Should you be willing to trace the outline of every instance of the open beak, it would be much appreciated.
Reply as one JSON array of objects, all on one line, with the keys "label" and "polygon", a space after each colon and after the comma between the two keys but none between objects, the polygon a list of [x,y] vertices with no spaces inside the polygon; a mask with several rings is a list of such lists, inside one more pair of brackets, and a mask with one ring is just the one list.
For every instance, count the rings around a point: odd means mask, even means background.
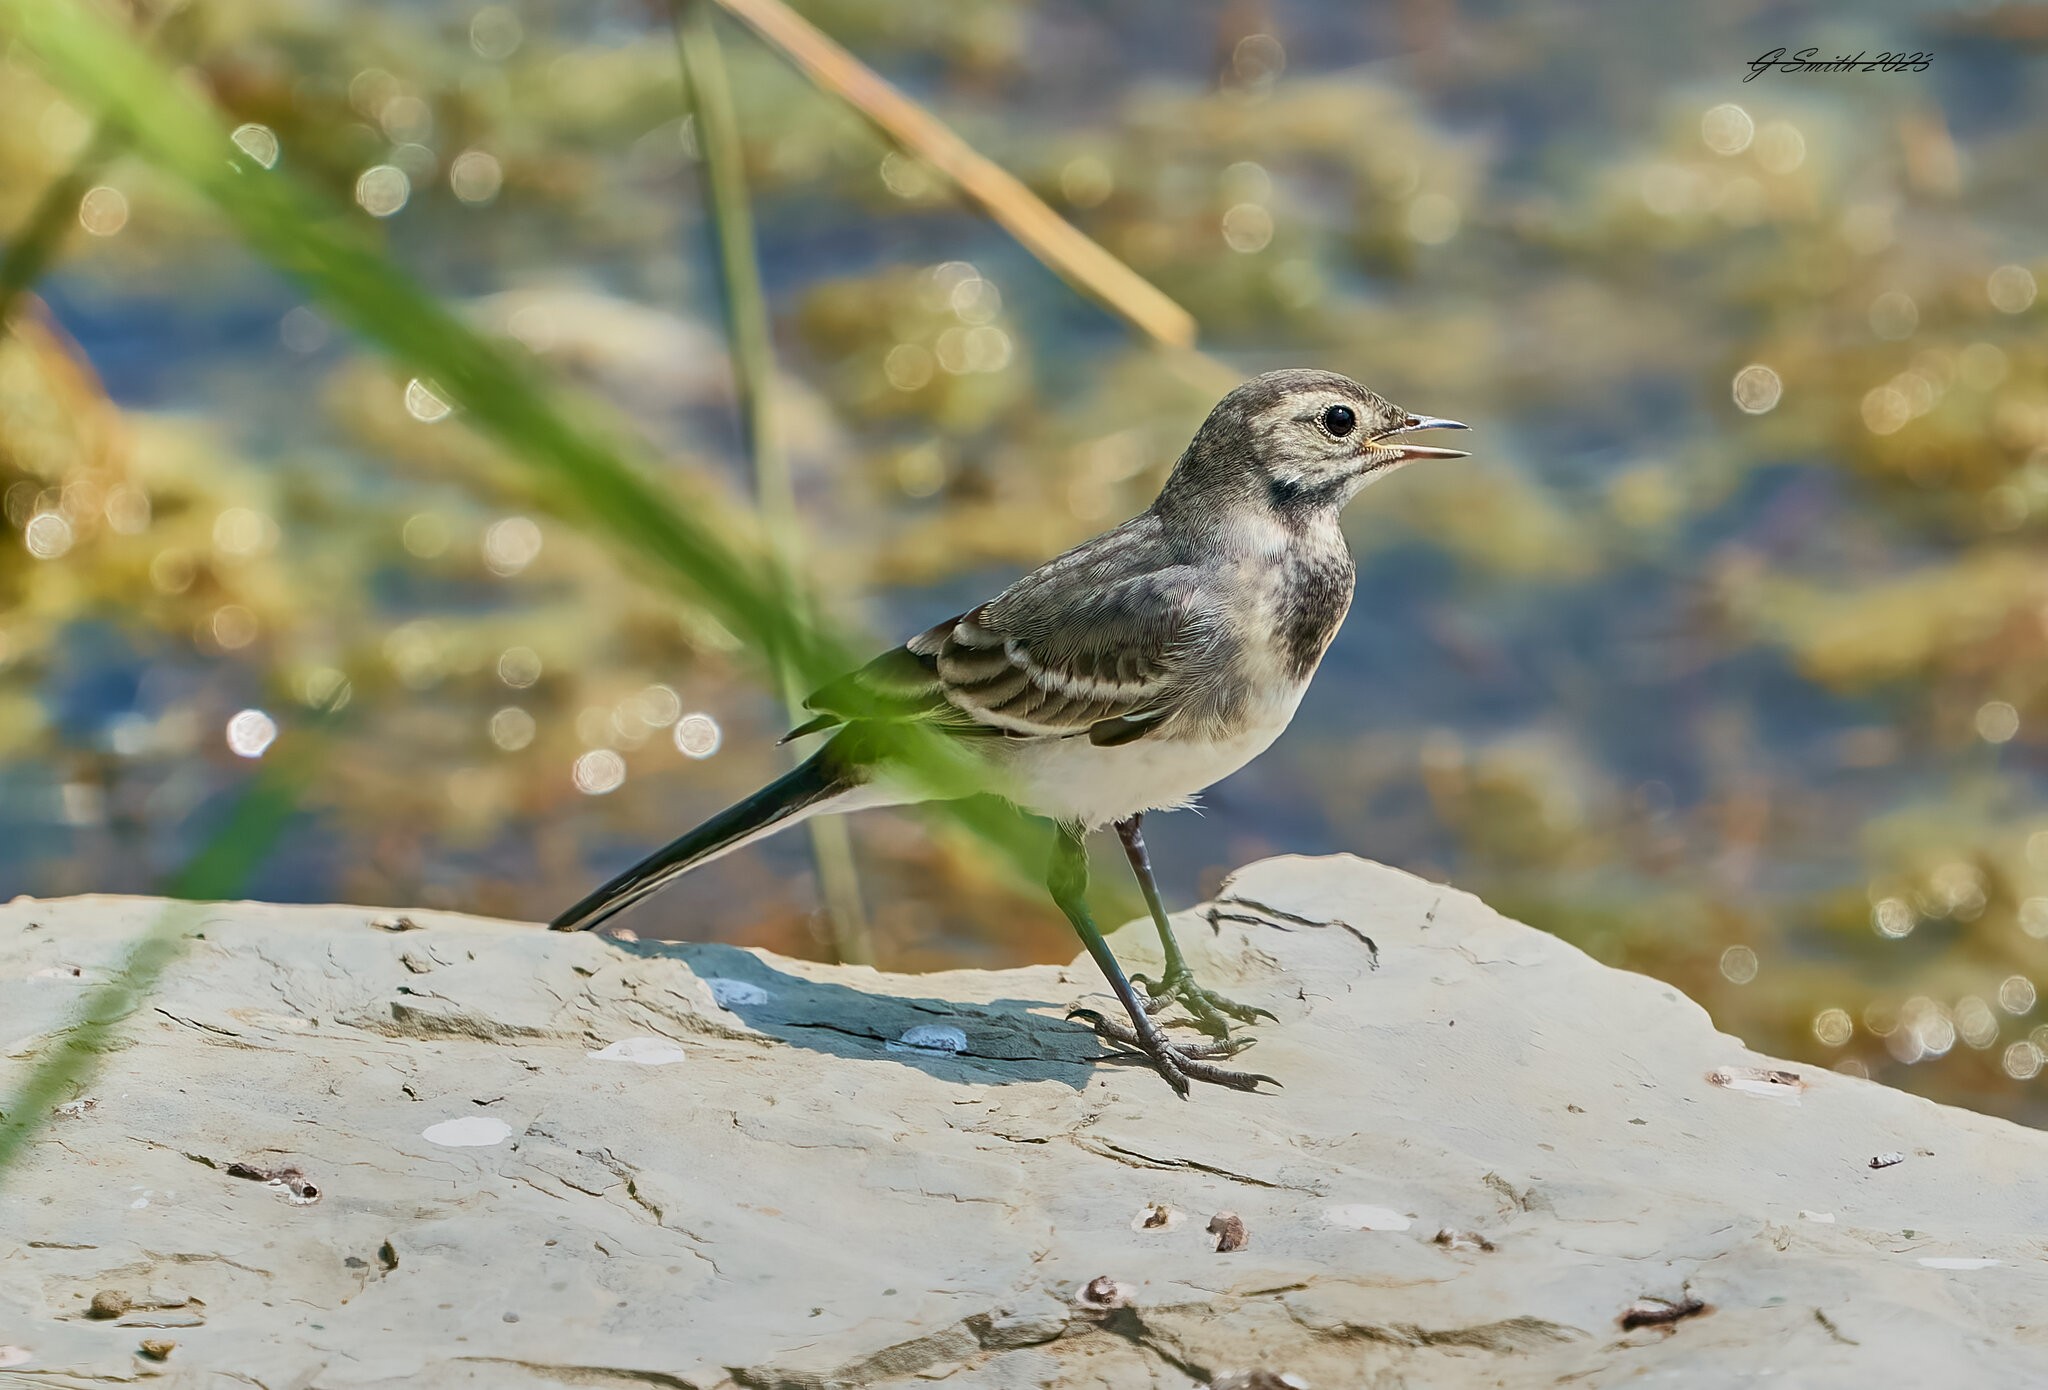
[{"label": "open beak", "polygon": [[[1463,423],[1447,419],[1410,415],[1401,425],[1381,436],[1375,443],[1384,444],[1395,436],[1428,430],[1450,429],[1463,430],[1469,427]],[[1467,451],[1414,444],[1400,445],[1400,462],[1436,459],[1452,459],[1470,456]]]}]

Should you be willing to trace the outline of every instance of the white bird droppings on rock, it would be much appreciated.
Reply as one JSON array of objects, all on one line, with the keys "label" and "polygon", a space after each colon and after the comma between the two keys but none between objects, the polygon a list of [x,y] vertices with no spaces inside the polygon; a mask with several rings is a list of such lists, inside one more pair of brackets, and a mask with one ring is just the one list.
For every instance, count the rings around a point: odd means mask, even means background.
[{"label": "white bird droppings on rock", "polygon": [[1919,1264],[1930,1269],[1972,1271],[2000,1265],[2002,1261],[1994,1258],[1972,1257],[1923,1257],[1918,1260]]},{"label": "white bird droppings on rock", "polygon": [[1400,1231],[1409,1229],[1412,1223],[1410,1218],[1402,1213],[1386,1207],[1366,1204],[1352,1204],[1327,1209],[1324,1214],[1325,1222],[1334,1226],[1365,1231]]},{"label": "white bird droppings on rock", "polygon": [[967,1051],[968,1039],[961,1029],[945,1025],[916,1025],[905,1031],[898,1041],[886,1044],[888,1050],[894,1052],[914,1051],[935,1054],[958,1054]]},{"label": "white bird droppings on rock", "polygon": [[645,1036],[622,1039],[612,1043],[600,1050],[587,1053],[588,1057],[595,1060],[622,1062],[648,1066],[666,1065],[683,1061],[687,1054],[682,1045],[667,1038]]},{"label": "white bird droppings on rock", "polygon": [[1837,1220],[1833,1213],[1820,1212],[1802,1209],[1798,1213],[1799,1219],[1822,1224],[1834,1224]]},{"label": "white bird droppings on rock", "polygon": [[750,982],[722,977],[704,977],[703,982],[709,989],[716,1003],[727,1009],[742,1006],[759,1006],[770,1002],[772,996],[769,991]]},{"label": "white bird droppings on rock", "polygon": [[14,1345],[0,1345],[0,1368],[7,1368],[25,1364],[33,1359],[33,1353],[26,1348]]},{"label": "white bird droppings on rock", "polygon": [[1747,1067],[1720,1067],[1707,1073],[1707,1080],[1718,1087],[1746,1094],[1765,1096],[1798,1104],[1806,1085],[1796,1073],[1788,1070]]},{"label": "white bird droppings on rock", "polygon": [[490,1147],[504,1142],[512,1133],[511,1126],[496,1118],[485,1116],[470,1116],[436,1123],[422,1131],[422,1137],[435,1144],[448,1147]]}]

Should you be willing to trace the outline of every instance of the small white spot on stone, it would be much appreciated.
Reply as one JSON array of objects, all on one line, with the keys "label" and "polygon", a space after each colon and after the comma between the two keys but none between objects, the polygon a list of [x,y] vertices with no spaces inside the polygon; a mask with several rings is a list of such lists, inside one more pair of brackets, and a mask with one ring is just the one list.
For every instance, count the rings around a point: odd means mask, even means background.
[{"label": "small white spot on stone", "polygon": [[1707,1073],[1707,1079],[1713,1084],[1725,1089],[1746,1094],[1766,1096],[1799,1104],[1805,1084],[1796,1073],[1780,1069],[1768,1069],[1745,1067],[1722,1067]]},{"label": "small white spot on stone", "polygon": [[1823,1224],[1832,1224],[1836,1223],[1836,1217],[1833,1213],[1819,1212],[1801,1209],[1798,1214],[1800,1219]]},{"label": "small white spot on stone", "polygon": [[1977,1270],[2000,1265],[2002,1261],[1994,1258],[1972,1257],[1923,1257],[1918,1260],[1919,1264],[1928,1268],[1946,1270]]},{"label": "small white spot on stone", "polygon": [[130,1208],[139,1210],[146,1208],[151,1204],[147,1197],[139,1197],[130,1202]]},{"label": "small white spot on stone", "polygon": [[738,1006],[756,1006],[768,1003],[772,997],[769,991],[749,982],[723,977],[705,977],[704,982],[718,1005],[728,1009]]},{"label": "small white spot on stone", "polygon": [[0,1346],[0,1368],[6,1368],[25,1364],[33,1359],[33,1353],[23,1347],[12,1345]]},{"label": "small white spot on stone", "polygon": [[1905,1161],[1905,1154],[1895,1151],[1890,1151],[1873,1156],[1869,1161],[1869,1167],[1873,1169],[1880,1169],[1900,1164]]},{"label": "small white spot on stone", "polygon": [[912,1051],[936,1054],[957,1054],[967,1051],[968,1041],[964,1032],[956,1027],[944,1025],[917,1025],[904,1032],[899,1041],[886,1044],[889,1051]]},{"label": "small white spot on stone", "polygon": [[681,1044],[669,1039],[657,1037],[634,1037],[620,1040],[588,1055],[591,1059],[624,1062],[650,1066],[667,1065],[685,1060],[687,1054]]},{"label": "small white spot on stone", "polygon": [[450,1147],[490,1147],[504,1142],[512,1133],[511,1127],[502,1120],[486,1116],[470,1116],[436,1123],[422,1131],[422,1137],[435,1144]]},{"label": "small white spot on stone", "polygon": [[1326,1209],[1324,1220],[1331,1225],[1352,1229],[1374,1231],[1399,1231],[1409,1229],[1412,1223],[1410,1218],[1402,1213],[1386,1207],[1366,1204],[1353,1204]]}]

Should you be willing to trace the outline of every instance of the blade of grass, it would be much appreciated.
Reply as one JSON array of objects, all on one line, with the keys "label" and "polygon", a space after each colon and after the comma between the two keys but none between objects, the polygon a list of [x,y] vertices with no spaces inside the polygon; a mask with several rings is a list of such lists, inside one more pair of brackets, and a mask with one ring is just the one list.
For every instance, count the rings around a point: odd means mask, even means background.
[{"label": "blade of grass", "polygon": [[76,218],[82,198],[120,147],[120,141],[111,127],[102,122],[70,168],[49,184],[0,257],[0,334],[4,334],[16,299],[48,269]]},{"label": "blade of grass", "polygon": [[39,1059],[0,1112],[0,1185],[18,1156],[48,1119],[53,1108],[89,1081],[112,1040],[112,1033],[154,989],[163,972],[183,953],[202,912],[191,903],[166,903],[152,926],[135,942],[114,974],[91,991],[79,1008],[77,1020]]},{"label": "blade of grass", "polygon": [[[773,578],[785,602],[808,616],[813,610],[800,575],[801,526],[774,396],[776,370],[737,124],[720,44],[706,0],[680,0],[676,17],[677,40],[687,99],[699,133],[711,230],[718,259],[733,374],[755,486],[755,496],[768,541]],[[838,961],[871,964],[875,957],[846,821],[837,817],[815,817],[806,822],[828,920],[830,948]],[[796,722],[803,718],[802,700],[809,689],[783,652],[769,653],[785,702]]]},{"label": "blade of grass", "polygon": [[[77,1019],[42,1055],[0,1111],[0,1182],[58,1105],[87,1085],[113,1042],[114,1032],[154,990],[165,971],[181,957],[204,919],[203,909],[193,901],[166,902],[152,925],[134,942],[113,974],[89,993],[78,1010]],[[176,899],[218,900],[241,892],[281,832],[325,755],[325,741],[315,736],[326,711],[309,725],[275,744],[262,770],[243,789],[228,816],[169,883],[167,892]]]},{"label": "blade of grass", "polygon": [[1014,176],[972,147],[968,142],[780,0],[716,0],[804,72],[814,84],[846,101],[902,148],[945,174],[978,206],[1053,271],[1156,342],[1172,348],[1193,348],[1198,325],[1187,311],[1066,220]]},{"label": "blade of grass", "polygon": [[[641,568],[682,589],[755,650],[781,653],[806,680],[819,685],[852,667],[852,657],[788,605],[756,556],[738,550],[651,480],[647,467],[625,461],[636,450],[604,431],[531,365],[471,330],[374,249],[362,217],[313,195],[285,172],[259,167],[234,147],[215,109],[115,26],[76,0],[0,0],[0,27],[18,37],[46,75],[76,101],[122,130],[134,151],[212,202],[251,247],[306,287],[337,319],[428,380],[543,485],[551,506],[609,541]],[[901,776],[931,796],[950,797],[987,789],[987,768],[968,753],[916,724],[877,727]],[[1044,867],[1029,836],[985,841],[1019,877],[1036,879]]]}]

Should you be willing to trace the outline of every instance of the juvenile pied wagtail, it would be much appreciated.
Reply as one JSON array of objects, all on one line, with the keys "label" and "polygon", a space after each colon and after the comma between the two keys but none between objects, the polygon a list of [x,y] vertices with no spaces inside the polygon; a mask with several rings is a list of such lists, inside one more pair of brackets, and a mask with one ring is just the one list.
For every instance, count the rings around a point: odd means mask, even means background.
[{"label": "juvenile pied wagtail", "polygon": [[[987,786],[1057,826],[1047,885],[1130,1016],[1129,1028],[1082,1010],[1102,1037],[1143,1052],[1183,1097],[1192,1079],[1250,1091],[1271,1078],[1213,1065],[1248,1043],[1231,1037],[1225,1015],[1247,1022],[1264,1013],[1204,990],[1192,979],[1161,904],[1139,825],[1146,811],[1180,807],[1260,754],[1285,730],[1352,599],[1355,569],[1338,522],[1341,509],[1362,487],[1414,460],[1465,457],[1462,451],[1401,442],[1414,431],[1466,428],[1457,422],[1410,414],[1337,373],[1288,369],[1259,376],[1231,391],[1211,412],[1148,510],[1026,575],[990,601],[936,625],[805,701],[817,715],[785,738],[839,731],[796,770],[719,814],[593,892],[553,922],[553,930],[589,929],[690,869],[814,815],[917,800],[922,794],[891,779],[884,741],[862,736],[878,722],[916,720],[960,741],[988,770]],[[1085,832],[1116,826],[1164,946],[1164,978],[1139,997],[1085,907]],[[1177,1000],[1217,1042],[1176,1047],[1152,1016]]]}]

